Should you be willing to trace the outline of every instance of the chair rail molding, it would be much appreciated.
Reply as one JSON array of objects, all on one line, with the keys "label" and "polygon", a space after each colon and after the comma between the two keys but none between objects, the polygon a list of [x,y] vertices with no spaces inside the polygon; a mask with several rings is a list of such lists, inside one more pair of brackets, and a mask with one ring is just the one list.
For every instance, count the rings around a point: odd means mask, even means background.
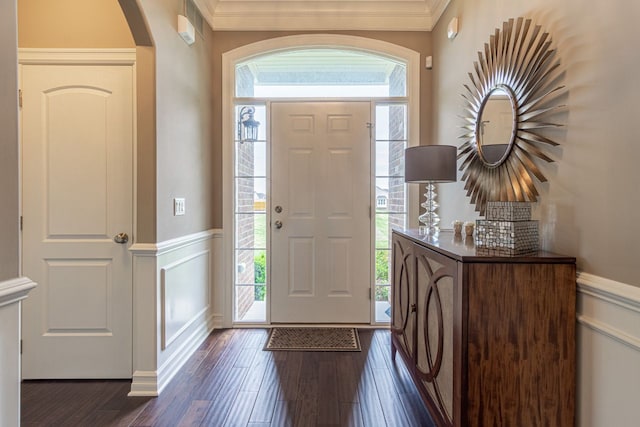
[{"label": "chair rail molding", "polygon": [[20,301],[27,297],[29,293],[37,284],[27,277],[21,277],[15,278],[8,280],[0,281],[0,307]]},{"label": "chair rail molding", "polygon": [[637,425],[637,398],[640,394],[640,288],[627,284],[586,273],[580,272],[577,276],[577,360],[578,376],[577,403],[577,425],[583,427],[594,427],[604,425]]},{"label": "chair rail molding", "polygon": [[22,302],[31,290],[36,287],[36,283],[24,276],[7,280],[0,280],[0,426],[20,425],[21,354],[21,310]]}]

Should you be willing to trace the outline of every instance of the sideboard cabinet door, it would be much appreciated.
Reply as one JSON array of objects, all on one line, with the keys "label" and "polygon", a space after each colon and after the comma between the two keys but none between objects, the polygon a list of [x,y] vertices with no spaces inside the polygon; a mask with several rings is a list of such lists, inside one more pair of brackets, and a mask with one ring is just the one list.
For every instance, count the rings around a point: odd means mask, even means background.
[{"label": "sideboard cabinet door", "polygon": [[[405,357],[412,360],[415,354],[415,313],[417,308],[415,290],[415,256],[413,252],[416,246],[409,240],[393,236],[393,251],[392,274],[394,286],[392,286],[392,309],[391,330],[393,339],[401,349]],[[394,358],[396,349],[394,345],[392,351]]]},{"label": "sideboard cabinet door", "polygon": [[417,246],[415,249],[416,263],[417,302],[416,329],[417,334],[415,362],[416,374],[428,396],[433,416],[440,419],[442,425],[453,425],[454,405],[454,346],[453,342],[454,332],[454,289],[456,285],[456,262],[430,250]]},{"label": "sideboard cabinet door", "polygon": [[414,230],[393,230],[391,354],[400,353],[419,392],[436,426],[443,427],[525,426],[573,426],[575,422],[575,331],[576,277],[575,258],[542,251],[533,254],[511,257],[484,254],[470,243],[445,232],[437,236],[425,236]]}]

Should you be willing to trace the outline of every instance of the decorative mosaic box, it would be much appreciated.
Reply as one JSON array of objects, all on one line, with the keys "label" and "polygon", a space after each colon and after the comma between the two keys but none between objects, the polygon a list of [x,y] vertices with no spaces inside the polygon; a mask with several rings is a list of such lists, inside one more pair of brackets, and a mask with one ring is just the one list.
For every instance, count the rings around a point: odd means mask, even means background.
[{"label": "decorative mosaic box", "polygon": [[489,201],[486,206],[486,212],[485,216],[487,220],[502,221],[531,221],[531,202],[501,202]]},{"label": "decorative mosaic box", "polygon": [[476,220],[475,244],[479,254],[483,254],[483,251],[488,250],[496,251],[493,255],[519,255],[534,252],[538,250],[538,221],[506,221],[484,220]]}]

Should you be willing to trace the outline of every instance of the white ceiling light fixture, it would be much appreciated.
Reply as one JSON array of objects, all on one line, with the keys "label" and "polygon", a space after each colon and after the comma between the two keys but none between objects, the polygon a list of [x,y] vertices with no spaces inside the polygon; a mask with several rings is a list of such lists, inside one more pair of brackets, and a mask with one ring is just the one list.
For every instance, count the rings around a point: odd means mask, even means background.
[{"label": "white ceiling light fixture", "polygon": [[187,45],[192,45],[195,41],[195,28],[188,19],[188,18],[182,15],[178,15],[178,33],[183,40],[184,40]]}]

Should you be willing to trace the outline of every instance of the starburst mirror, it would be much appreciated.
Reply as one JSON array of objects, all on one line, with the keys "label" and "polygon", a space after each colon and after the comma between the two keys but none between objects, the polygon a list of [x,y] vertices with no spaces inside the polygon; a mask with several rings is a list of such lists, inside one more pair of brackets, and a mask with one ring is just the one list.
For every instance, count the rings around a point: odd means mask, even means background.
[{"label": "starburst mirror", "polygon": [[557,95],[564,86],[554,86],[554,76],[560,62],[554,59],[556,50],[550,48],[551,40],[548,32],[542,32],[540,25],[532,26],[530,19],[518,18],[503,23],[502,30],[496,29],[483,51],[478,52],[478,61],[474,63],[474,72],[469,73],[471,84],[464,84],[466,91],[462,96],[465,100],[463,134],[458,156],[467,194],[478,211],[483,215],[488,201],[536,201],[539,194],[534,180],[545,183],[546,179],[535,162],[541,160],[548,162],[554,161],[544,153],[545,147],[558,145],[558,143],[543,135],[543,129],[562,125],[548,122],[546,118],[563,106],[556,103]]}]

